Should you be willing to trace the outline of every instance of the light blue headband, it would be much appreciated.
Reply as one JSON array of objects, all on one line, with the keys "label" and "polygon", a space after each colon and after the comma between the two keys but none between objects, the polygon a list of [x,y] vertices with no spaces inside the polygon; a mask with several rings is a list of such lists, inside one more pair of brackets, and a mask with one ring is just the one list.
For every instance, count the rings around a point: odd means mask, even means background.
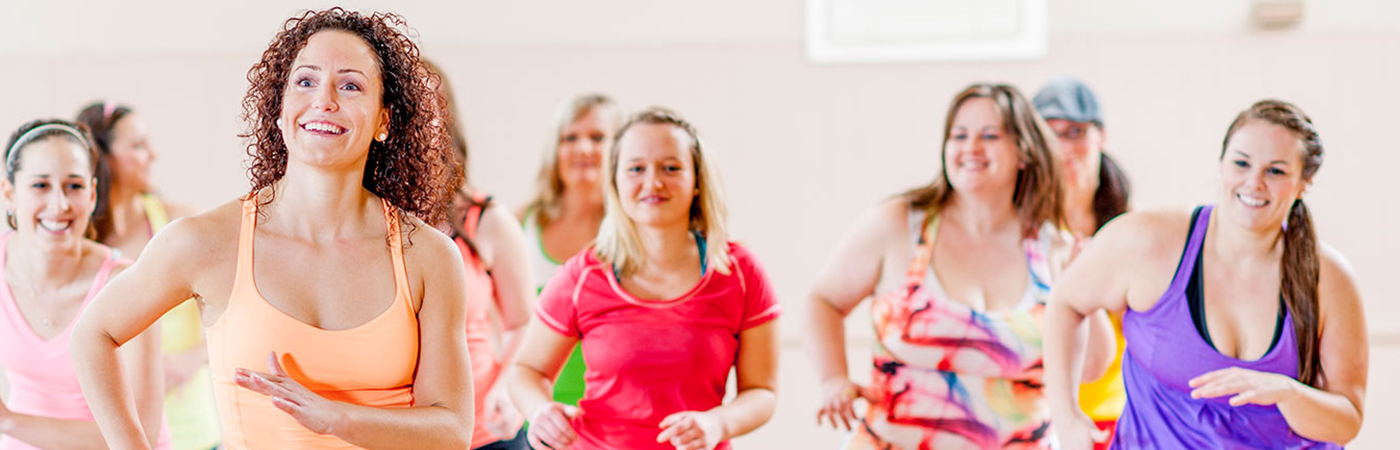
[{"label": "light blue headband", "polygon": [[59,123],[50,123],[33,128],[21,135],[9,149],[6,155],[6,165],[5,169],[8,170],[13,164],[17,154],[16,150],[25,145],[32,139],[45,131],[54,130],[59,130],[72,136],[85,146],[90,145],[81,132],[70,126]]}]

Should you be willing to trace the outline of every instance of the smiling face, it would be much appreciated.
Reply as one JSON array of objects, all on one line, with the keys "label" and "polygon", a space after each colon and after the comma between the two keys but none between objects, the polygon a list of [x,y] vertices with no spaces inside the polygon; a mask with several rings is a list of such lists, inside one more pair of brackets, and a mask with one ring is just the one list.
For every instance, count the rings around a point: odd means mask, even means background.
[{"label": "smiling face", "polygon": [[371,141],[388,130],[389,114],[382,106],[383,87],[381,74],[374,51],[358,36],[340,30],[325,30],[312,35],[293,62],[284,92],[279,126],[291,158],[315,167],[340,167],[363,170]]},{"label": "smiling face", "polygon": [[1250,120],[1237,129],[1230,138],[1221,161],[1221,173],[1224,197],[1220,202],[1229,217],[1248,229],[1259,230],[1277,229],[1288,215],[1293,204],[1301,195],[1309,181],[1302,178],[1304,146],[1297,134],[1282,126],[1260,120]]},{"label": "smiling face", "polygon": [[618,142],[618,162],[615,180],[622,209],[637,226],[662,227],[689,224],[691,207],[699,193],[694,161],[690,150],[691,138],[680,128],[670,124],[639,123],[628,129]]},{"label": "smiling face", "polygon": [[976,97],[967,100],[959,107],[952,122],[944,149],[944,163],[949,182],[956,191],[971,192],[987,190],[1014,189],[1017,175],[1023,166],[1014,137],[1008,133],[1000,112],[992,99],[985,97]]},{"label": "smiling face", "polygon": [[39,241],[56,245],[69,243],[84,236],[96,204],[95,180],[88,151],[80,145],[64,137],[52,136],[33,141],[23,146],[19,155],[19,168],[13,175],[13,182],[6,180],[0,186],[8,203],[13,209],[17,233],[22,236],[37,237]]},{"label": "smiling face", "polygon": [[601,180],[603,152],[612,145],[613,134],[616,124],[610,123],[599,113],[598,108],[592,108],[561,129],[558,145],[557,164],[558,175],[565,189],[595,189]]}]

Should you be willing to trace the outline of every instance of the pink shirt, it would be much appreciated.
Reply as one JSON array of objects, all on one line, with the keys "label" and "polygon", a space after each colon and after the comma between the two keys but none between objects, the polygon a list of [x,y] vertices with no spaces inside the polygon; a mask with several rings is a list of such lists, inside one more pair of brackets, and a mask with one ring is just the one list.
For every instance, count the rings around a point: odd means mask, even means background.
[{"label": "pink shirt", "polygon": [[[543,323],[564,335],[580,338],[586,367],[584,397],[578,404],[583,413],[571,423],[580,437],[571,448],[578,450],[612,449],[617,448],[671,450],[670,444],[656,444],[661,419],[679,411],[704,411],[721,405],[729,372],[736,362],[740,332],[776,319],[781,311],[774,292],[758,262],[745,248],[730,242],[729,249],[733,262],[729,276],[710,268],[695,287],[678,298],[662,301],[641,301],[628,294],[620,286],[610,266],[597,260],[589,250],[571,258],[541,292],[536,311]],[[729,449],[729,443],[723,442],[716,449]]]},{"label": "pink shirt", "polygon": [[[42,339],[29,325],[19,309],[7,281],[0,275],[0,366],[3,366],[10,384],[10,391],[6,406],[15,413],[56,419],[93,422],[93,418],[79,385],[68,342],[77,316],[58,334],[47,340]],[[84,299],[81,309],[85,310],[89,303],[106,283],[111,272],[121,261],[113,257],[112,249],[107,249],[107,256]],[[0,450],[38,450],[38,448],[10,437],[0,436]],[[170,450],[170,434],[163,417],[157,450]],[[14,232],[7,232],[0,240],[0,270],[5,266],[5,248]]]}]

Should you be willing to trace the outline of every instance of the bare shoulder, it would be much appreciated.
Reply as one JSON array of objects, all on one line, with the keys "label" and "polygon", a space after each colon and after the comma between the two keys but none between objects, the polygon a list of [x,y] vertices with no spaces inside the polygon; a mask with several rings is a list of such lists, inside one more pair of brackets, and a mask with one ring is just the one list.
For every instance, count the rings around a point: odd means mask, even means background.
[{"label": "bare shoulder", "polygon": [[410,214],[403,214],[403,253],[405,261],[411,274],[416,267],[420,273],[438,274],[441,269],[454,266],[445,263],[455,260],[459,267],[461,257],[455,243],[445,234],[434,227],[427,224],[417,217]]},{"label": "bare shoulder", "polygon": [[902,242],[913,230],[909,230],[908,218],[912,208],[908,196],[898,196],[885,200],[864,214],[858,221],[854,231],[865,238],[887,243],[892,239]]},{"label": "bare shoulder", "polygon": [[236,252],[242,218],[242,199],[227,202],[215,208],[199,213],[182,217],[173,221],[153,237],[146,250],[142,252],[142,260],[152,257],[174,257],[184,261],[188,264],[195,264],[228,257],[229,252]]},{"label": "bare shoulder", "polygon": [[1151,256],[1170,256],[1174,258],[1188,237],[1192,214],[1190,210],[1176,209],[1155,209],[1128,212],[1114,219],[1107,224],[1092,238],[1091,242],[1093,246],[1113,249],[1117,252]]},{"label": "bare shoulder", "polygon": [[1341,303],[1337,305],[1325,305],[1324,309],[1330,306],[1348,309],[1361,308],[1361,302],[1353,269],[1350,263],[1340,251],[1325,243],[1320,242],[1318,246],[1319,272],[1319,288],[1320,300],[1329,304]]}]

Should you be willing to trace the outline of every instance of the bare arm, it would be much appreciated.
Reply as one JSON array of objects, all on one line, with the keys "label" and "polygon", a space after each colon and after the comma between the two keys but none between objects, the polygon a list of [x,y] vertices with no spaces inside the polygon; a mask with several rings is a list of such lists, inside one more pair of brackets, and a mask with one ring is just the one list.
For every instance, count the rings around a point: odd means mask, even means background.
[{"label": "bare arm", "polygon": [[527,327],[521,348],[515,363],[507,373],[506,378],[512,399],[523,414],[530,419],[529,439],[532,447],[541,448],[541,444],[559,450],[566,448],[577,436],[568,421],[570,413],[577,414],[577,410],[553,401],[550,395],[553,380],[578,341],[575,337],[562,334],[536,319]]},{"label": "bare arm", "polygon": [[484,212],[478,231],[478,248],[482,250],[483,259],[491,273],[495,285],[497,306],[500,316],[503,330],[501,338],[502,356],[502,367],[512,367],[521,335],[529,321],[535,292],[535,282],[528,260],[528,242],[519,224],[502,205],[494,205]]},{"label": "bare arm", "polygon": [[[1149,219],[1137,213],[1130,213],[1109,224],[1082,251],[1054,287],[1047,308],[1043,343],[1046,395],[1054,420],[1060,430],[1062,447],[1068,450],[1090,449],[1089,437],[1096,429],[1078,405],[1079,386],[1085,374],[1095,371],[1085,363],[1092,326],[1085,319],[1097,314],[1104,323],[1093,328],[1108,326],[1108,332],[1098,331],[1103,341],[1113,346],[1111,326],[1103,310],[1122,311],[1128,307],[1128,293],[1134,270],[1133,263],[1142,257],[1150,227]],[[1101,435],[1093,439],[1101,439],[1107,436]],[[1104,369],[1096,368],[1100,375]]]},{"label": "bare arm", "polygon": [[139,261],[107,283],[80,318],[69,339],[79,382],[98,426],[111,449],[147,449],[152,447],[159,429],[163,394],[157,331],[142,333],[163,314],[194,294],[190,281],[205,255],[190,249],[199,249],[198,234],[186,223],[177,223],[151,241]]},{"label": "bare arm", "polygon": [[905,220],[907,202],[902,198],[885,202],[863,218],[835,249],[826,266],[821,272],[809,299],[807,323],[812,336],[809,352],[823,387],[823,405],[818,414],[818,423],[826,416],[834,428],[840,419],[848,430],[855,415],[850,403],[860,395],[861,389],[850,382],[846,356],[845,330],[843,320],[858,304],[873,293],[882,274],[884,253],[888,240],[907,236]]},{"label": "bare arm", "polygon": [[744,435],[756,429],[770,419],[776,406],[776,385],[778,362],[778,333],[777,320],[763,324],[740,332],[740,346],[736,364],[736,381],[738,394],[730,403],[715,408],[710,411],[718,415],[723,426],[725,440]]}]

